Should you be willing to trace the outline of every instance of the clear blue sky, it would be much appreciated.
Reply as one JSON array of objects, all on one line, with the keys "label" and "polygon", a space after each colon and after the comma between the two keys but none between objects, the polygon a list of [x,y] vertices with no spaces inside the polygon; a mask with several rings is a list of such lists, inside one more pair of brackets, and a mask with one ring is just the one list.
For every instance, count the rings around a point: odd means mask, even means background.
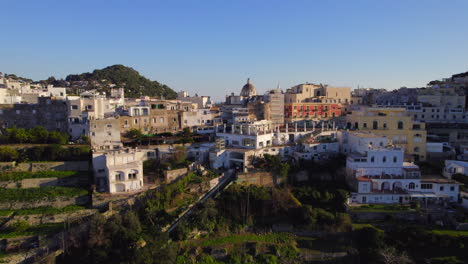
[{"label": "clear blue sky", "polygon": [[352,0],[292,1],[258,0],[234,1],[221,0],[113,1],[95,0],[91,1],[5,0],[1,2],[0,71],[41,80],[51,76],[62,78],[71,73],[80,73],[115,64],[131,66],[147,77],[165,83],[177,91],[186,89],[192,94],[212,95],[219,99],[231,91],[238,93],[249,76],[260,93],[275,87],[279,81],[283,89],[305,81],[355,87],[360,86],[394,89],[403,86],[422,86],[431,80],[449,76],[454,73],[468,71],[468,1],[464,0]]}]

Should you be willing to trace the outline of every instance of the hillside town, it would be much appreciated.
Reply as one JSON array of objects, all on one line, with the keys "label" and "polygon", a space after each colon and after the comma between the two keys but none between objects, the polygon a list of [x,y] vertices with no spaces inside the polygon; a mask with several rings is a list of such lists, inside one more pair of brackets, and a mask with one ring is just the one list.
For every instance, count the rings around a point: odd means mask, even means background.
[{"label": "hillside town", "polygon": [[[136,197],[163,190],[172,184],[185,183],[183,189],[190,189],[177,205],[166,212],[176,212],[160,229],[170,232],[180,229],[179,225],[191,217],[193,208],[231,189],[230,185],[269,187],[302,185],[312,183],[316,185],[339,186],[347,191],[342,204],[355,223],[369,223],[390,217],[386,210],[392,207],[392,219],[402,218],[417,223],[433,224],[448,230],[467,230],[468,189],[468,73],[428,83],[427,87],[409,88],[405,87],[390,91],[385,89],[338,87],[326,84],[304,83],[284,89],[277,87],[256,88],[254,79],[247,79],[245,85],[225,96],[225,102],[215,102],[210,95],[192,95],[185,91],[177,92],[176,98],[145,95],[126,97],[127,86],[103,80],[96,81],[91,89],[86,81],[63,81],[63,87],[26,80],[15,76],[0,74],[0,127],[2,142],[0,153],[3,182],[19,173],[19,183],[2,184],[1,191],[33,187],[52,186],[71,188],[63,179],[38,176],[41,172],[63,173],[73,171],[88,175],[76,179],[88,194],[85,202],[61,204],[68,206],[83,206],[82,214],[68,217],[84,221],[96,212],[123,212]],[[9,246],[7,241],[1,250],[14,255],[25,248],[37,250],[24,258],[46,256],[44,249],[57,250],[57,245],[32,246],[28,241]],[[46,146],[69,149],[69,156],[34,158],[30,147],[38,143]],[[20,222],[18,216],[27,206],[7,206],[6,197],[1,209],[13,211],[3,217],[4,231]],[[385,208],[380,214],[370,215],[371,209],[381,208]],[[60,206],[56,204],[39,203],[35,206]],[[48,136],[33,139],[40,131]],[[62,135],[63,139],[55,142],[53,135]],[[195,176],[199,178],[199,185],[191,184]],[[288,208],[295,203],[284,198]],[[284,223],[276,229],[289,230]],[[85,148],[77,155],[72,149]],[[68,250],[62,244],[60,254]],[[178,199],[172,196],[169,203]],[[42,156],[52,151],[46,149]]]}]

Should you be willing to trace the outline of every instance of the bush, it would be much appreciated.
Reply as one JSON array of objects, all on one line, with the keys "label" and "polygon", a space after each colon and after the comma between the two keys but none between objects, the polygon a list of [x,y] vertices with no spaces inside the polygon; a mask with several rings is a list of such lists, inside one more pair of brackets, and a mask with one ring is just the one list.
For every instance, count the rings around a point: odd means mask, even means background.
[{"label": "bush", "polygon": [[3,162],[14,161],[18,160],[19,156],[19,154],[17,150],[13,148],[6,146],[2,146],[4,147],[0,147],[0,161]]},{"label": "bush", "polygon": [[0,139],[1,143],[8,144],[21,144],[25,143],[40,144],[45,144],[49,143],[56,144],[65,144],[69,141],[69,136],[67,133],[59,131],[52,131],[50,132],[42,126],[37,126],[27,130],[23,128],[14,127],[6,130],[4,135]]}]

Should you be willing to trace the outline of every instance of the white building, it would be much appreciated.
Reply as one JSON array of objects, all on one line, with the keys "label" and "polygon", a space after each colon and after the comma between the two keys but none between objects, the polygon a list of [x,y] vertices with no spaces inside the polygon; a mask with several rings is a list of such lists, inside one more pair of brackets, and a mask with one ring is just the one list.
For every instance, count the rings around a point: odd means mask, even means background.
[{"label": "white building", "polygon": [[96,189],[101,192],[118,193],[123,193],[141,190],[143,187],[143,162],[146,158],[146,151],[140,150],[133,150],[127,149],[125,150],[121,150],[98,153],[93,153],[93,168],[95,177]]},{"label": "white building", "polygon": [[343,152],[347,154],[346,167],[348,183],[357,191],[351,194],[351,201],[358,203],[407,203],[412,200],[416,199],[430,202],[451,201],[453,202],[458,200],[458,182],[435,175],[422,176],[418,166],[412,163],[404,162],[404,149],[388,145],[388,141],[386,137],[373,135],[369,133],[351,132],[343,132],[340,137],[340,141]]},{"label": "white building", "polygon": [[443,174],[445,178],[451,179],[453,174],[460,174],[467,175],[468,177],[468,162],[464,161],[452,160],[445,160],[445,166],[443,170]]},{"label": "white building", "polygon": [[105,115],[114,113],[114,109],[115,108],[111,107],[109,99],[107,99],[105,95],[101,95],[92,91],[88,91],[83,93],[78,96],[67,96],[68,116],[68,121],[69,133],[73,141],[79,138],[83,135],[89,135],[89,120],[96,119],[103,119],[107,116]]},{"label": "white building", "polygon": [[324,160],[334,157],[340,153],[339,144],[336,138],[336,133],[332,132],[325,132],[311,137],[303,142],[294,153],[294,157],[297,159],[301,159],[317,161]]},{"label": "white building", "polygon": [[183,101],[191,102],[197,104],[198,108],[203,109],[209,108],[212,104],[210,96],[198,96],[197,94],[194,96],[189,96],[188,92],[184,91],[182,91],[178,93],[177,99]]}]

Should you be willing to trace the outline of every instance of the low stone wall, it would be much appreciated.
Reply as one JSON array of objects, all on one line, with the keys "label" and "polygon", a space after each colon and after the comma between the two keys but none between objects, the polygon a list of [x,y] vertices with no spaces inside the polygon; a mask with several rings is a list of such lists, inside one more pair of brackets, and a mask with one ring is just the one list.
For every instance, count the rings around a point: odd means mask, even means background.
[{"label": "low stone wall", "polygon": [[14,162],[0,162],[0,171],[10,171],[14,169],[16,164],[16,162],[12,161]]},{"label": "low stone wall", "polygon": [[177,169],[164,171],[164,176],[167,184],[168,184],[176,180],[182,176],[186,175],[188,173],[188,169],[186,168],[180,168],[182,169]]},{"label": "low stone wall", "polygon": [[78,187],[87,185],[89,180],[87,175],[83,175],[78,177],[74,177],[56,178],[57,177],[49,178],[39,178],[25,179],[18,181],[12,181],[0,182],[0,188],[32,188],[50,186],[74,187]]},{"label": "low stone wall", "polygon": [[[261,172],[252,172],[240,173],[237,175],[237,179],[236,182],[242,184],[247,184],[247,185],[251,184],[261,186],[271,187],[275,186],[274,177],[271,172],[259,171]],[[275,184],[280,184],[282,181],[282,179],[277,179],[277,183]]]},{"label": "low stone wall", "polygon": [[4,224],[5,226],[9,226],[19,221],[25,221],[32,225],[49,224],[53,223],[72,222],[94,214],[98,211],[95,209],[84,209],[82,210],[66,213],[50,215],[42,214],[26,215],[16,216],[12,217],[9,221]]},{"label": "low stone wall", "polygon": [[28,209],[42,206],[63,207],[70,205],[87,205],[90,201],[88,194],[83,196],[75,197],[65,197],[47,198],[40,200],[29,202],[17,202],[15,201],[0,203],[0,209],[12,210],[19,209]]},{"label": "low stone wall", "polygon": [[39,162],[23,163],[19,163],[13,171],[29,171],[34,172],[47,170],[64,171],[89,171],[89,161],[65,161],[63,162]]}]

